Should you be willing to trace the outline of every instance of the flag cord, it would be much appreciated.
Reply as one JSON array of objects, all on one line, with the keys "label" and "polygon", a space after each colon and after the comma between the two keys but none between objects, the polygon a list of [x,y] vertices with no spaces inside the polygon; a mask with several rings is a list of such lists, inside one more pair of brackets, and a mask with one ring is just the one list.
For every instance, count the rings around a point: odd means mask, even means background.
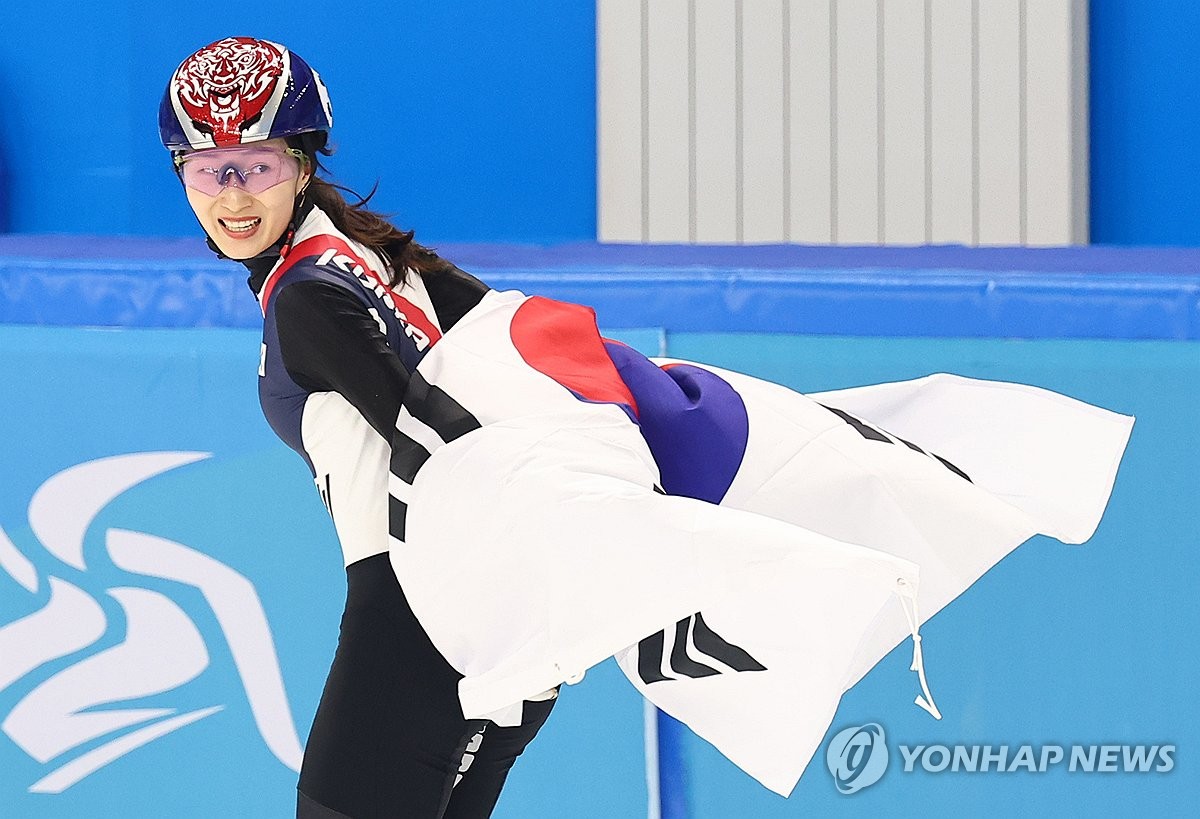
[{"label": "flag cord", "polygon": [[909,669],[917,672],[922,692],[913,702],[939,720],[943,717],[933,700],[927,681],[924,666],[921,639],[919,632],[919,618],[915,593],[908,581],[900,577],[897,581],[898,588],[897,595],[910,628],[913,644],[913,658]]}]

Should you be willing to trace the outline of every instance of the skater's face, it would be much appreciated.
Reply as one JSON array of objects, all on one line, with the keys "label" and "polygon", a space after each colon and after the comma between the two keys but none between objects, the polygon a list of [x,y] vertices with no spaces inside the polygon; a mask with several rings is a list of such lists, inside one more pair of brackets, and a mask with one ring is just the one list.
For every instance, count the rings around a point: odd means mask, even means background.
[{"label": "skater's face", "polygon": [[311,173],[303,155],[288,148],[282,138],[231,148],[213,148],[189,153],[180,160],[180,170],[189,203],[201,225],[225,256],[239,260],[249,259],[267,249],[283,234],[291,218],[297,195],[308,183]]}]

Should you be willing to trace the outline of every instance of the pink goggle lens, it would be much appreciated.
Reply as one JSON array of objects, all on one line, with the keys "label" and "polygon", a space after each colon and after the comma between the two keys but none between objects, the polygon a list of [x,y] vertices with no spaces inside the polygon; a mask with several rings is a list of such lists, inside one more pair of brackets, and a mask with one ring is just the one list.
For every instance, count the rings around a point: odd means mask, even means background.
[{"label": "pink goggle lens", "polygon": [[238,147],[234,148],[203,150],[183,155],[176,160],[185,186],[209,196],[218,196],[227,185],[238,187],[251,194],[259,194],[278,184],[299,177],[303,153],[291,148],[280,150],[268,148]]}]

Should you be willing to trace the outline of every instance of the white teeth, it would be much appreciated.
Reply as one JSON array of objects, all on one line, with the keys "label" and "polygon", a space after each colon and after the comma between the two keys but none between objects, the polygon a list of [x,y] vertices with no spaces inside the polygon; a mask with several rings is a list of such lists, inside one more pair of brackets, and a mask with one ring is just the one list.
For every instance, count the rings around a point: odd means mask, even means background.
[{"label": "white teeth", "polygon": [[257,226],[262,221],[258,217],[246,220],[237,220],[221,219],[222,225],[231,232],[245,232],[250,230]]}]

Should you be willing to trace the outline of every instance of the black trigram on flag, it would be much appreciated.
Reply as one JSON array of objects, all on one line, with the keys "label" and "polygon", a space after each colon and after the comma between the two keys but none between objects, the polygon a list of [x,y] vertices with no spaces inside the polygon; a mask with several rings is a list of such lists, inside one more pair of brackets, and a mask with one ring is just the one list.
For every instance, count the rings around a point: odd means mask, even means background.
[{"label": "black trigram on flag", "polygon": [[[647,684],[686,677],[699,678],[723,673],[700,659],[714,660],[735,671],[763,671],[767,669],[743,649],[726,641],[711,629],[699,612],[676,623],[669,661],[670,676],[664,675],[663,664],[666,630],[659,632],[640,641],[638,645],[638,673],[643,682]],[[690,632],[694,651],[689,654],[688,637]]]},{"label": "black trigram on flag", "polygon": [[852,415],[840,409],[821,404],[826,409],[840,418],[857,431],[863,438],[889,444],[893,443],[892,437],[912,450],[935,459],[951,471],[969,482],[972,482],[970,476],[948,460],[932,452],[928,452],[916,444],[895,436],[891,436],[869,425]]}]

